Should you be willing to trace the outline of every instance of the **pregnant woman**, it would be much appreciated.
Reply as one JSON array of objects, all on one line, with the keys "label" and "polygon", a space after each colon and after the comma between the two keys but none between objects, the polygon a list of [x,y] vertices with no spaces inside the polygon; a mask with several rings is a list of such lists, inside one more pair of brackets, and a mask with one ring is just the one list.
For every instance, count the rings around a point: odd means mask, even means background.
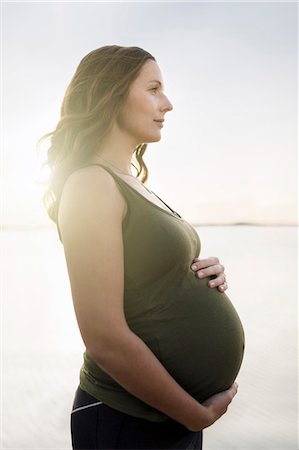
[{"label": "pregnant woman", "polygon": [[[223,267],[215,257],[200,259],[200,240],[193,226],[144,185],[149,174],[142,157],[149,143],[159,141],[166,113],[174,108],[165,94],[160,68],[154,57],[141,48],[110,45],[91,51],[81,61],[67,89],[61,108],[61,117],[55,130],[42,138],[52,137],[46,161],[52,171],[44,201],[49,215],[57,225],[60,239],[63,244],[76,317],[85,348],[71,415],[72,449],[202,449],[202,429],[210,426],[224,414],[237,391],[235,380],[242,362],[244,349],[244,333],[238,314],[224,292],[227,288]],[[137,171],[137,176],[132,173],[132,165]]]}]

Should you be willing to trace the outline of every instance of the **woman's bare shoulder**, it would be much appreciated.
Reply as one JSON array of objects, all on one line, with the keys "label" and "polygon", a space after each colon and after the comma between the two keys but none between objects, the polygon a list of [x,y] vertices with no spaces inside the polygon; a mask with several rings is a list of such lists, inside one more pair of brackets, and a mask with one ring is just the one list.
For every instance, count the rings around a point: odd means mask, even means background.
[{"label": "woman's bare shoulder", "polygon": [[[100,188],[113,189],[116,185],[115,181],[110,173],[100,166],[90,165],[88,166],[79,168],[73,171],[67,178],[64,185],[64,191],[67,187],[68,190],[85,189],[93,191],[93,188]],[[97,193],[95,191],[95,196]]]},{"label": "woman's bare shoulder", "polygon": [[71,173],[64,184],[60,200],[58,216],[58,220],[61,229],[62,222],[74,220],[82,220],[87,219],[91,220],[97,216],[102,218],[107,216],[107,220],[122,220],[125,216],[127,209],[126,201],[120,192],[113,176],[104,169],[99,166],[86,166],[78,169]]}]

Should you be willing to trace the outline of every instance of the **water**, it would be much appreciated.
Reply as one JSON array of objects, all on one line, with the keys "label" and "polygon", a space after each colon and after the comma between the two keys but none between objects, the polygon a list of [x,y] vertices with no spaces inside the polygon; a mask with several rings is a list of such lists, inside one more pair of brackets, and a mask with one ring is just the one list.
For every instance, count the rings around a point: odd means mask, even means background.
[{"label": "water", "polygon": [[[238,379],[240,390],[225,415],[213,425],[204,431],[204,450],[277,449],[298,449],[298,421],[297,292],[297,229],[293,227],[224,226],[220,227],[197,227],[202,244],[201,257],[217,256],[224,265],[229,286],[227,293],[235,306],[242,321],[246,335],[245,357]],[[63,249],[55,229],[44,229],[32,230],[7,230],[3,232],[2,353],[2,449],[71,449],[70,430],[70,414],[74,393],[79,381],[79,373],[84,349],[74,313]]]}]

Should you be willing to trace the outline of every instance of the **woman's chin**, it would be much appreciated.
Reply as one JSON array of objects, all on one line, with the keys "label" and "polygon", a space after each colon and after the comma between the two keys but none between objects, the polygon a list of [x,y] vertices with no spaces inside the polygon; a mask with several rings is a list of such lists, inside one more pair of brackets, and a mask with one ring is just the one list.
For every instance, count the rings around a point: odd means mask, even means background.
[{"label": "woman's chin", "polygon": [[160,141],[162,136],[161,135],[160,131],[157,133],[146,136],[144,136],[143,140],[141,142],[145,144],[153,143],[156,142]]},{"label": "woman's chin", "polygon": [[162,136],[161,135],[160,131],[158,135],[157,133],[156,136],[152,136],[150,139],[149,138],[147,142],[149,143],[152,142],[156,142],[160,141]]}]

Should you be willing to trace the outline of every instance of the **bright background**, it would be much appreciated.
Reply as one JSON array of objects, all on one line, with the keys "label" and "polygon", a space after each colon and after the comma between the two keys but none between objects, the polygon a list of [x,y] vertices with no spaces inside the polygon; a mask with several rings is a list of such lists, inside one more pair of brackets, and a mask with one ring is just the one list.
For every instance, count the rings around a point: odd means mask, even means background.
[{"label": "bright background", "polygon": [[199,3],[105,2],[7,3],[3,5],[3,49],[4,201],[4,224],[9,225],[17,224],[38,225],[51,224],[41,204],[43,187],[36,183],[45,175],[38,171],[42,161],[36,158],[35,143],[40,136],[54,129],[59,118],[59,110],[65,90],[82,57],[93,49],[109,44],[136,45],[144,48],[155,56],[162,71],[166,92],[175,109],[167,114],[161,142],[149,144],[145,157],[150,173],[148,185],[176,210],[196,224],[224,224],[240,222],[263,224],[295,224],[297,220],[297,65],[298,29],[297,4],[293,2],[247,2]]},{"label": "bright background", "polygon": [[[43,161],[36,158],[35,147],[38,138],[55,127],[59,117],[59,109],[66,88],[81,58],[93,49],[110,44],[141,46],[155,56],[161,68],[167,94],[175,108],[167,116],[160,143],[149,144],[145,157],[150,173],[148,186],[186,219],[195,225],[202,244],[201,258],[216,255],[225,266],[229,288],[227,292],[242,320],[246,338],[245,356],[238,379],[239,391],[227,413],[211,427],[204,431],[204,450],[298,450],[298,257],[297,210],[297,138],[298,6],[296,2],[128,2],[4,2],[2,6],[3,132],[3,240],[1,324],[1,372],[0,449],[71,450],[69,419],[84,349],[74,313],[63,248],[54,225],[47,216],[41,202],[43,188],[36,182],[45,176],[39,169]],[[250,226],[223,225],[248,222]],[[147,256],[141,255],[141,264]]]}]

